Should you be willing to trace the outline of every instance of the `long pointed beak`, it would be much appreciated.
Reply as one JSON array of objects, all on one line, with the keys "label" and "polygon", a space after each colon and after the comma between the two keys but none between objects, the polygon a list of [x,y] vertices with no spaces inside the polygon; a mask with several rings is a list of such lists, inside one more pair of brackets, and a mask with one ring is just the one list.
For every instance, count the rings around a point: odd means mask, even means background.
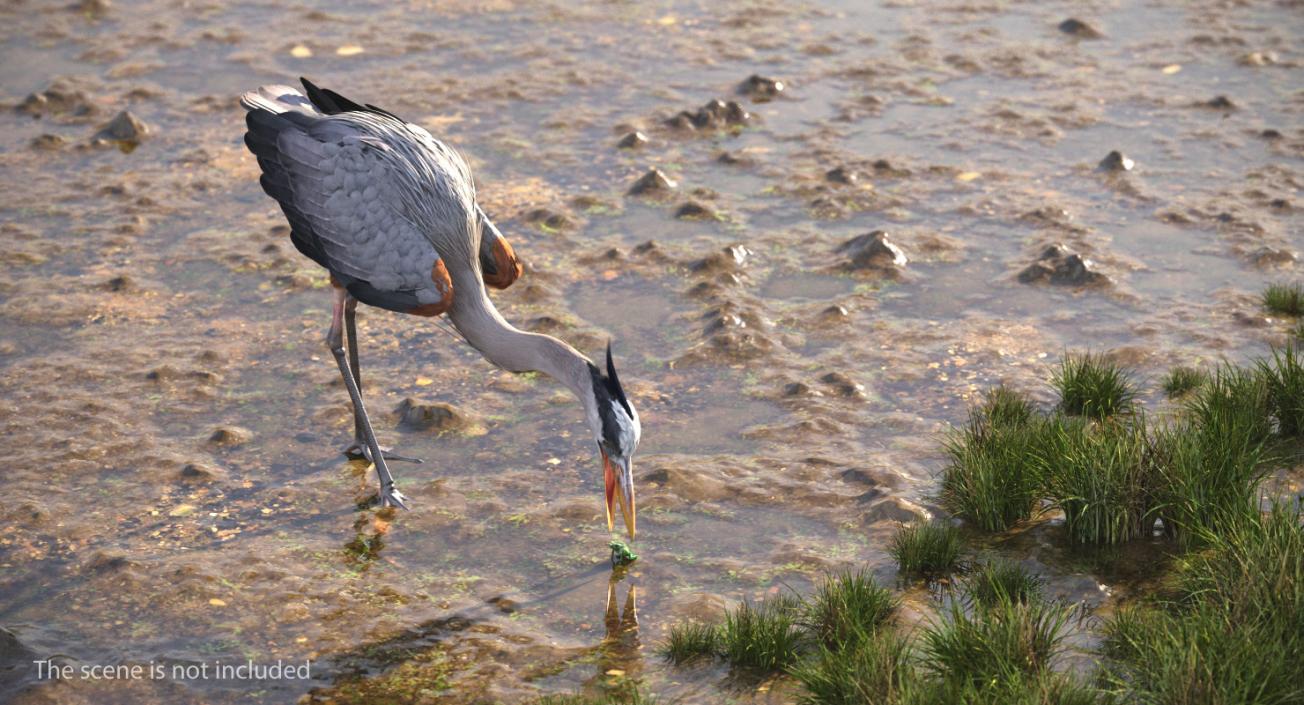
[{"label": "long pointed beak", "polygon": [[617,460],[614,464],[604,451],[602,455],[604,467],[605,493],[605,505],[609,531],[614,530],[614,505],[618,503],[626,529],[631,540],[636,536],[636,509],[631,466],[629,460]]}]

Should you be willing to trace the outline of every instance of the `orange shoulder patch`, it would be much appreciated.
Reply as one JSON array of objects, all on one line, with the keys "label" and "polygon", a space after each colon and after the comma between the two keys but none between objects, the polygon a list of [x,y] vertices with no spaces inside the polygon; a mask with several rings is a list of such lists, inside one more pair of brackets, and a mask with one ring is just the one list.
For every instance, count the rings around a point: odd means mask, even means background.
[{"label": "orange shoulder patch", "polygon": [[453,284],[442,259],[436,259],[431,272],[431,278],[442,295],[440,302],[421,305],[408,310],[409,314],[427,317],[433,317],[445,313],[450,309],[453,298]]},{"label": "orange shoulder patch", "polygon": [[484,279],[486,284],[498,289],[506,289],[523,274],[523,267],[517,259],[513,249],[508,241],[502,237],[497,237],[492,244],[492,254],[496,270],[491,274],[485,272]]}]

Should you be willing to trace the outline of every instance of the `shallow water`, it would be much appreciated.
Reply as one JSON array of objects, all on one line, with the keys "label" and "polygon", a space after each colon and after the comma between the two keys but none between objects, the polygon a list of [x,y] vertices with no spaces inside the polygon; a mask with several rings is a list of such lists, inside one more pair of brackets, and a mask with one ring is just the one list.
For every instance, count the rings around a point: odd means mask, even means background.
[{"label": "shallow water", "polygon": [[[18,643],[1,642],[0,697],[26,703],[343,702],[512,702],[580,687],[597,691],[636,678],[651,692],[698,701],[788,702],[785,683],[738,683],[719,667],[668,668],[654,647],[676,620],[716,616],[726,603],[809,586],[823,571],[867,564],[886,582],[896,579],[884,543],[908,511],[934,512],[939,435],[985,387],[1002,381],[1051,401],[1045,381],[1064,349],[1114,349],[1138,371],[1149,406],[1165,408],[1154,382],[1171,364],[1249,359],[1285,339],[1287,325],[1260,312],[1256,295],[1267,282],[1298,277],[1298,264],[1260,262],[1261,247],[1300,255],[1304,150],[1299,49],[1304,17],[1290,2],[1001,3],[997,2],[552,4],[494,3],[175,3],[115,1],[104,13],[49,3],[4,4],[0,100],[13,105],[59,80],[86,94],[88,115],[1,113],[0,419],[10,451],[0,509],[0,623]],[[641,516],[637,564],[613,577],[606,562],[599,473],[577,405],[549,379],[500,373],[433,323],[366,309],[360,316],[364,385],[383,440],[427,463],[393,468],[415,510],[395,516],[367,509],[365,468],[338,455],[352,431],[348,401],[322,340],[330,313],[325,278],[294,251],[243,147],[239,91],[301,75],[419,122],[466,154],[476,171],[480,200],[528,264],[525,278],[495,298],[510,321],[562,336],[595,356],[609,337],[646,431],[636,466]],[[1101,610],[1148,587],[1134,559],[1085,560],[1037,527],[991,545],[1046,569],[1051,591]],[[243,681],[211,678],[35,681],[28,660],[56,654],[69,664],[312,662],[311,679]],[[1089,289],[1017,283],[1016,274],[1054,241],[1088,255],[1112,283]],[[909,257],[901,272],[847,272],[838,244],[881,228]],[[662,120],[714,98],[742,101],[755,118],[741,130],[673,131]],[[461,416],[446,432],[402,430],[389,412],[405,399],[452,404]],[[99,125],[128,108],[154,131],[132,152],[89,144]],[[626,197],[629,184],[654,165],[679,183],[666,199]],[[753,72],[784,80],[786,91],[764,103],[735,94]],[[1103,30],[1104,40],[1078,40],[1055,29],[1074,14]],[[1114,148],[1137,160],[1131,173],[1100,174],[1095,165]],[[652,139],[642,150],[618,150],[615,142],[636,127]],[[688,221],[673,215],[690,199],[717,215]],[[825,178],[837,166],[860,173],[850,185]],[[31,146],[46,133],[64,138],[54,150]],[[234,429],[235,444],[209,440],[218,428]],[[1199,106],[1225,94],[1234,110]]]}]

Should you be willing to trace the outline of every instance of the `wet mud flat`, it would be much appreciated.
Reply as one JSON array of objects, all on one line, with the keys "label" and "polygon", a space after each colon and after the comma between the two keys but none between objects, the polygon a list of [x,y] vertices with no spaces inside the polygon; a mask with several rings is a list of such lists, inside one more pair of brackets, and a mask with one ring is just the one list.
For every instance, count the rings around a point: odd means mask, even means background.
[{"label": "wet mud flat", "polygon": [[[899,522],[937,515],[942,432],[986,389],[1000,382],[1052,404],[1045,381],[1065,350],[1107,350],[1144,376],[1142,404],[1164,410],[1158,378],[1173,365],[1245,360],[1292,336],[1290,323],[1258,305],[1265,284],[1300,278],[1302,157],[1300,12],[1288,3],[882,3],[462,4],[177,4],[121,1],[4,4],[0,233],[0,420],[10,450],[0,508],[0,700],[28,703],[526,702],[548,693],[609,690],[635,680],[645,692],[695,701],[791,702],[790,683],[741,684],[716,664],[675,670],[655,653],[673,623],[714,618],[739,601],[810,588],[824,572],[863,565],[888,585],[897,577],[886,547]],[[348,399],[322,341],[329,318],[328,282],[294,247],[243,146],[239,92],[303,75],[421,123],[469,158],[481,201],[526,263],[525,277],[495,300],[517,326],[561,336],[593,356],[611,336],[646,431],[636,469],[642,519],[637,564],[615,575],[606,562],[599,475],[577,405],[549,379],[500,373],[434,323],[370,310],[360,314],[364,386],[383,441],[427,462],[395,469],[415,511],[394,515],[369,508],[365,466],[339,456],[352,431]],[[994,542],[993,551],[1037,563],[1050,593],[1103,612],[1151,588],[1145,549],[1089,561],[1033,525]],[[56,655],[67,664],[313,663],[308,679],[37,679],[29,661]],[[939,607],[925,592],[906,590],[922,621]],[[1278,486],[1299,487],[1298,468]]]}]

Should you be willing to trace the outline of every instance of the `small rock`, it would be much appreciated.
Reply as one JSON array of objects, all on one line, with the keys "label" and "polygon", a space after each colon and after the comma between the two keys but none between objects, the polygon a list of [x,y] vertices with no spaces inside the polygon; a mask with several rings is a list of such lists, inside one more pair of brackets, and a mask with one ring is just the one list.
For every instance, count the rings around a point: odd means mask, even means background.
[{"label": "small rock", "polygon": [[696,131],[696,123],[694,114],[687,111],[682,111],[664,123],[668,128],[679,131]]},{"label": "small rock", "polygon": [[648,144],[650,138],[638,131],[631,131],[624,136],[618,143],[618,147],[624,149],[633,149],[642,147]]},{"label": "small rock", "polygon": [[1260,134],[1261,138],[1271,141],[1281,140],[1285,136],[1278,130],[1269,128],[1263,130]]},{"label": "small rock", "polygon": [[840,372],[831,372],[821,377],[820,381],[831,387],[834,392],[839,396],[850,398],[862,398],[866,397],[864,385],[854,381],[844,374]]},{"label": "small rock", "polygon": [[850,314],[847,308],[841,305],[834,304],[827,307],[820,312],[819,317],[826,322],[842,322],[850,319]]},{"label": "small rock", "polygon": [[1256,266],[1263,267],[1269,267],[1293,264],[1297,259],[1295,254],[1289,250],[1281,248],[1276,248],[1268,246],[1263,246],[1250,253],[1249,258]]},{"label": "small rock", "polygon": [[824,396],[823,393],[802,382],[793,382],[785,385],[782,392],[784,397],[793,398],[816,398]]},{"label": "small rock", "polygon": [[757,74],[753,74],[741,83],[739,87],[739,92],[758,100],[774,98],[786,88],[782,81]]},{"label": "small rock", "polygon": [[1242,65],[1260,67],[1274,65],[1279,63],[1279,57],[1277,53],[1272,51],[1264,52],[1255,51],[1247,54],[1241,57],[1239,61]]},{"label": "small rock", "polygon": [[1235,311],[1232,315],[1233,319],[1239,324],[1243,326],[1255,328],[1263,328],[1272,325],[1271,319],[1259,313],[1249,313],[1242,311]]},{"label": "small rock", "polygon": [[48,133],[45,133],[33,139],[31,143],[31,148],[46,151],[54,151],[62,148],[68,143],[67,139],[60,135]]},{"label": "small rock", "polygon": [[1058,29],[1062,32],[1076,37],[1082,39],[1099,39],[1103,38],[1104,34],[1091,25],[1075,18],[1070,18],[1065,20],[1058,25]]},{"label": "small rock", "polygon": [[559,230],[568,229],[574,226],[573,220],[566,214],[557,212],[547,208],[535,208],[525,215],[525,219],[529,222],[542,227],[547,230]]},{"label": "small rock", "polygon": [[911,170],[898,166],[885,159],[877,159],[872,165],[876,173],[881,176],[902,177],[907,177],[911,175]]},{"label": "small rock", "polygon": [[1045,280],[1055,285],[1083,286],[1109,283],[1108,277],[1094,270],[1094,265],[1089,259],[1085,259],[1062,244],[1054,244],[1045,248],[1036,261],[1019,273],[1017,281],[1027,284]]},{"label": "small rock", "polygon": [[178,379],[182,376],[181,371],[170,365],[162,365],[146,373],[146,378],[152,381],[166,381]]},{"label": "small rock", "polygon": [[666,193],[676,188],[677,184],[666,176],[660,169],[654,167],[637,180],[629,190],[630,195],[642,195]]},{"label": "small rock", "polygon": [[675,218],[684,219],[717,220],[718,216],[716,212],[710,208],[696,201],[689,201],[678,208],[675,214]]},{"label": "small rock", "polygon": [[128,111],[122,111],[109,122],[102,127],[95,137],[101,139],[124,142],[139,142],[150,132],[150,128],[132,113]]},{"label": "small rock", "polygon": [[1100,171],[1108,172],[1131,171],[1136,164],[1133,160],[1117,150],[1113,150],[1106,157],[1099,162],[1097,169]]},{"label": "small rock", "polygon": [[75,117],[84,117],[92,115],[98,111],[96,105],[85,92],[72,88],[61,81],[57,81],[45,90],[28,95],[17,107],[17,111],[36,117],[66,114]]},{"label": "small rock", "polygon": [[399,416],[399,425],[407,430],[440,432],[458,430],[466,424],[463,414],[453,406],[445,403],[422,403],[408,397],[396,407],[394,413]]},{"label": "small rock", "polygon": [[220,427],[213,432],[209,438],[209,442],[215,445],[224,446],[238,446],[248,442],[252,437],[252,432],[247,429],[239,427],[232,426],[230,427]]},{"label": "small rock", "polygon": [[843,481],[857,484],[876,485],[880,484],[877,479],[868,472],[862,469],[851,468],[843,471],[840,476]]},{"label": "small rock", "polygon": [[714,310],[707,313],[708,322],[704,330],[707,335],[711,335],[720,332],[747,328],[747,323],[745,319],[737,313],[721,310]]},{"label": "small rock", "polygon": [[635,246],[631,252],[634,254],[645,257],[656,256],[661,256],[661,247],[653,240],[649,240]]},{"label": "small rock", "polygon": [[1224,95],[1219,95],[1203,103],[1198,104],[1204,107],[1221,110],[1234,110],[1237,108],[1236,104]]},{"label": "small rock", "polygon": [[184,482],[193,483],[206,483],[218,480],[223,476],[223,472],[216,467],[201,463],[188,463],[180,470],[179,475],[180,479]]},{"label": "small rock", "polygon": [[718,99],[713,99],[694,112],[682,111],[666,122],[671,128],[691,130],[711,128],[718,128],[743,125],[751,120],[751,115],[738,103],[734,101],[725,102]]},{"label": "small rock", "polygon": [[125,554],[117,551],[101,551],[95,552],[85,564],[83,568],[84,572],[93,573],[114,572],[128,567],[131,563]]},{"label": "small rock", "polygon": [[839,166],[826,172],[825,177],[829,182],[847,185],[852,185],[858,182],[859,176],[856,171],[843,166]]},{"label": "small rock", "polygon": [[719,152],[716,159],[718,163],[729,165],[744,165],[749,164],[753,161],[750,157],[743,153],[735,151],[726,151]]},{"label": "small rock", "polygon": [[80,0],[69,7],[71,10],[95,17],[99,17],[108,13],[112,6],[110,0]]},{"label": "small rock", "polygon": [[848,259],[844,266],[849,269],[893,270],[906,266],[908,259],[903,250],[889,239],[887,233],[879,229],[853,238],[845,242],[836,249],[837,253],[846,255]]},{"label": "small rock", "polygon": [[732,272],[741,268],[751,254],[749,249],[741,245],[733,245],[725,248],[693,263],[690,267],[697,272]]},{"label": "small rock", "polygon": [[889,521],[901,523],[909,523],[917,521],[927,521],[932,518],[930,512],[916,504],[902,498],[889,496],[873,502],[865,510],[862,515],[862,521],[867,524]]},{"label": "small rock", "polygon": [[120,293],[136,291],[138,286],[133,278],[124,274],[109,279],[101,283],[98,287],[104,290],[112,292]]}]

